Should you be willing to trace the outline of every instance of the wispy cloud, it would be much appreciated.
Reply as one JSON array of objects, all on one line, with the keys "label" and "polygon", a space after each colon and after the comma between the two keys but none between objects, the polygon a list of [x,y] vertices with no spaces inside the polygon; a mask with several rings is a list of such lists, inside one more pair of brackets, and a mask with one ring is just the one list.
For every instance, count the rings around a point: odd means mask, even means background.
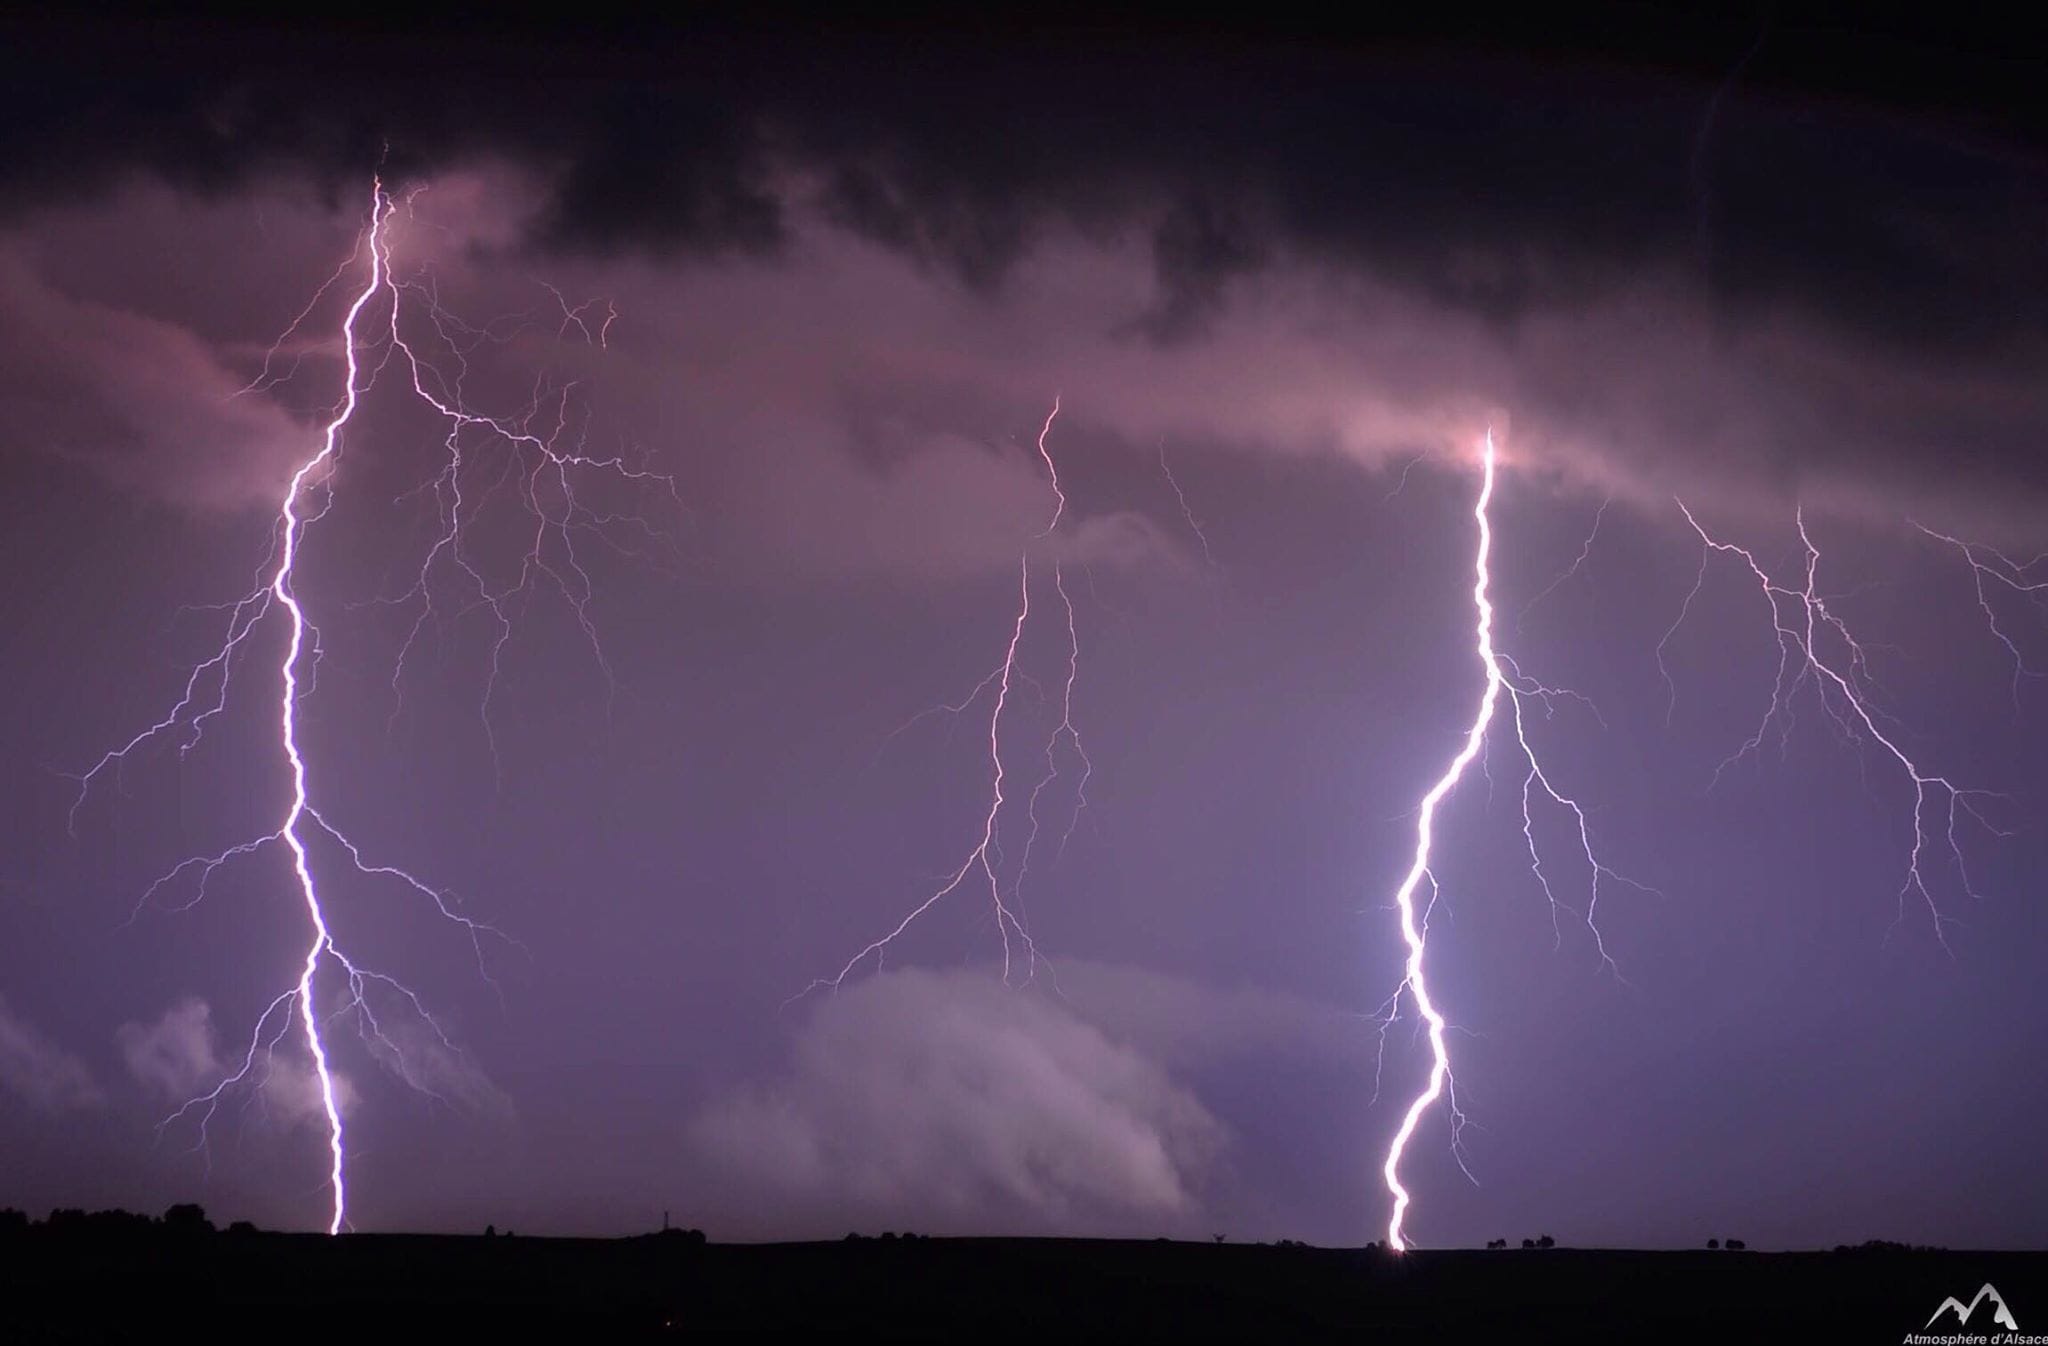
[{"label": "wispy cloud", "polygon": [[83,1061],[55,1044],[0,1001],[0,1087],[26,1101],[30,1106],[49,1114],[98,1107],[105,1097]]},{"label": "wispy cloud", "polygon": [[818,1003],[783,1074],[767,1084],[739,1088],[693,1121],[690,1137],[702,1153],[757,1189],[811,1207],[815,1216],[966,1230],[1156,1231],[1183,1226],[1199,1214],[1202,1186],[1225,1141],[1224,1127],[1158,1063],[1092,1026],[1051,994],[1015,993],[984,974],[907,971],[876,977]]}]

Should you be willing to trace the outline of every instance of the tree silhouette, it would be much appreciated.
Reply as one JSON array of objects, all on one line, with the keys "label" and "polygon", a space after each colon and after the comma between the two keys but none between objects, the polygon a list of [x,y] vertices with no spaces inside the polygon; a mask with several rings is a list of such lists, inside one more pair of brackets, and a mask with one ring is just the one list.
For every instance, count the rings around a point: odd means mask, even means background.
[{"label": "tree silhouette", "polygon": [[1707,1248],[1710,1250],[1719,1250],[1721,1241],[1717,1238],[1710,1238],[1707,1242]]},{"label": "tree silhouette", "polygon": [[195,1203],[180,1203],[169,1206],[162,1218],[162,1224],[167,1231],[185,1234],[209,1234],[214,1232],[214,1226],[207,1218],[203,1208]]}]

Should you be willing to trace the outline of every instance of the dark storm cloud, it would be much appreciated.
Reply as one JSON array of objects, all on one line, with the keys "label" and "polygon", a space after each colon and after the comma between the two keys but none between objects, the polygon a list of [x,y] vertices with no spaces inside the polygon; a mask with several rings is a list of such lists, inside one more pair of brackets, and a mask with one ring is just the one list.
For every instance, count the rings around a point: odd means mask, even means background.
[{"label": "dark storm cloud", "polygon": [[15,146],[5,174],[7,195],[16,206],[67,191],[97,188],[136,169],[183,187],[219,193],[271,172],[311,173],[337,194],[380,165],[396,178],[424,174],[479,155],[511,156],[558,174],[556,206],[537,227],[542,240],[564,245],[707,249],[765,247],[777,237],[776,203],[748,185],[756,162],[752,121],[719,80],[612,77],[598,52],[525,48],[451,30],[414,39],[384,34],[137,21],[93,26],[16,26],[10,37],[4,110]]},{"label": "dark storm cloud", "polygon": [[[1383,905],[1413,846],[1413,803],[1472,707],[1470,453],[1489,424],[1501,439],[1500,628],[1532,675],[1585,687],[1610,725],[1530,721],[1605,848],[1676,901],[1616,900],[1610,930],[1640,992],[1584,974],[1570,926],[1559,951],[1518,832],[1475,782],[1446,816],[1441,950],[1484,1195],[1465,1186],[1439,1129],[1417,1148],[1434,1240],[1550,1228],[1579,1242],[1696,1241],[1700,1221],[1798,1242],[1895,1233],[1905,1211],[1913,1238],[2040,1238],[2029,1099],[1992,1099],[1987,1081],[2031,1080],[2026,1028],[2040,1019],[2039,835],[1988,838],[1959,980],[1914,923],[1875,954],[1906,860],[1909,787],[1840,751],[1808,710],[1790,746],[1704,787],[1769,702],[1778,647],[1741,566],[1718,556],[1691,600],[1700,552],[1668,494],[1735,539],[1785,549],[1798,497],[1927,766],[2026,803],[2041,786],[2034,626],[1985,629],[1962,558],[1913,534],[1888,571],[1905,512],[1973,539],[2040,539],[2048,402],[2038,141],[1998,64],[1907,50],[1843,71],[1817,57],[1858,40],[1781,20],[1543,37],[1549,7],[1482,46],[1347,47],[1273,21],[1259,31],[747,32],[524,28],[500,15],[467,28],[0,27],[0,407],[14,521],[3,529],[13,846],[0,952],[0,1152],[32,1195],[199,1182],[201,1159],[150,1139],[164,1112],[240,1064],[255,1018],[303,964],[298,909],[258,875],[158,923],[117,925],[164,866],[276,826],[276,647],[254,648],[203,747],[140,749],[65,832],[76,772],[164,711],[211,616],[179,608],[240,593],[292,466],[308,457],[341,389],[343,283],[298,315],[359,242],[373,169],[409,189],[387,235],[418,331],[479,411],[518,420],[570,383],[578,439],[676,478],[674,492],[591,482],[590,607],[535,582],[500,647],[468,584],[520,584],[534,533],[503,445],[465,447],[486,508],[424,627],[406,590],[433,541],[446,426],[413,397],[374,306],[360,331],[375,368],[299,573],[322,643],[305,722],[317,797],[376,853],[464,893],[527,950],[497,987],[397,924],[393,946],[455,1037],[335,1035],[366,1226],[620,1229],[687,1198],[720,1234],[840,1233],[848,1225],[1365,1237],[1384,1213],[1377,1161],[1419,1048],[1358,1018],[1398,984],[1402,947]],[[880,975],[774,1010],[902,915],[981,827],[992,740],[1022,781],[1061,770],[1043,812],[1012,791],[1011,839],[1081,782],[1031,741],[1058,713],[1061,668],[1093,763],[1068,850],[1031,868],[1030,898],[1061,992],[917,966],[993,954],[974,901],[941,903]],[[257,1218],[304,1225],[325,1154],[310,1075],[292,1037],[254,1099],[276,1123],[231,1153]],[[1000,733],[942,714],[1001,658],[1020,597],[1033,605]],[[1035,440],[1057,393],[1061,518]],[[604,343],[562,315],[585,300],[617,318]],[[368,936],[393,910],[335,894]],[[466,326],[429,336],[426,295]]]},{"label": "dark storm cloud", "polygon": [[[496,161],[530,172],[544,199],[526,215],[526,245],[582,257],[784,256],[808,211],[1001,305],[1014,299],[1021,264],[1050,241],[1074,236],[1148,255],[1154,294],[1111,324],[1125,339],[1179,345],[1208,339],[1246,281],[1283,264],[1361,276],[1515,357],[1535,330],[1637,307],[1646,281],[1659,292],[1653,345],[1708,366],[1689,417],[1615,418],[1572,387],[1530,376],[1467,391],[1584,440],[1635,439],[1598,456],[1670,461],[1651,493],[1726,475],[1769,480],[1780,496],[1854,476],[1888,492],[1930,480],[1978,497],[2042,484],[2032,447],[2048,332],[2048,177],[2038,152],[2040,124],[1990,40],[1931,48],[1900,27],[1870,39],[1783,16],[1764,27],[1598,8],[1452,55],[1455,27],[1371,43],[1273,24],[1232,34],[1073,27],[947,36],[741,27],[711,19],[689,29],[593,25],[577,32],[496,25],[284,30],[167,24],[17,29],[0,113],[16,133],[3,189],[17,208],[141,171],[216,193],[267,174],[309,174],[337,193],[382,161],[395,178]],[[1731,449],[1716,430],[1730,396],[1762,399],[1770,430]],[[1792,364],[1752,369],[1757,346],[1801,332]],[[1863,370],[1879,397],[1849,395],[1810,365]],[[1599,376],[1654,387],[1619,348]],[[1899,371],[1927,395],[1902,406]]]},{"label": "dark storm cloud", "polygon": [[[1950,50],[1891,51],[1815,25],[1668,24],[1654,31],[1601,14],[1558,19],[1550,54],[1449,54],[1441,33],[1373,43],[1266,32],[1040,30],[905,39],[889,32],[750,32],[714,21],[690,28],[524,30],[503,21],[411,31],[144,24],[17,29],[4,109],[17,146],[6,175],[15,198],[140,167],[207,189],[285,166],[351,181],[384,158],[396,172],[430,171],[481,155],[517,159],[552,175],[553,205],[535,221],[541,240],[558,246],[676,250],[772,249],[786,226],[768,171],[792,159],[824,171],[839,222],[993,286],[1051,218],[1113,231],[1166,206],[1153,250],[1175,306],[1213,303],[1217,281],[1255,264],[1271,239],[1367,265],[1448,303],[1507,321],[1535,306],[1569,302],[1650,262],[1709,252],[1715,294],[1763,304],[1786,297],[1905,338],[1972,344],[1992,335],[2038,330],[2048,287],[2021,243],[2048,219],[2040,160],[2022,148],[2037,128],[2011,107],[2001,125],[1966,139],[1959,115],[1926,122],[1799,94],[1803,85],[1910,93],[1936,78],[1977,81],[1977,112],[2014,86],[2000,62]],[[1715,73],[1755,48],[1708,120]]]}]

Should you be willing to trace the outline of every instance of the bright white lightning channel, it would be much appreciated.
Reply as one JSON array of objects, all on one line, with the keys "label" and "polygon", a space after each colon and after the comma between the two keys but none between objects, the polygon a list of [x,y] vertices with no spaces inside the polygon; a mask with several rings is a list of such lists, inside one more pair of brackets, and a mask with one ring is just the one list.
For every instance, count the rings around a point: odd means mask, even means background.
[{"label": "bright white lightning channel", "polygon": [[[1454,1154],[1462,1117],[1457,1108],[1447,1036],[1450,1025],[1430,993],[1425,966],[1429,909],[1438,893],[1432,857],[1438,810],[1482,751],[1504,695],[1515,730],[1516,744],[1529,765],[1522,787],[1523,830],[1533,874],[1550,904],[1554,927],[1561,940],[1560,910],[1571,910],[1588,927],[1603,967],[1616,971],[1596,919],[1603,879],[1641,888],[1597,859],[1583,807],[1555,787],[1528,739],[1524,699],[1533,698],[1547,706],[1558,695],[1583,700],[1573,693],[1534,682],[1495,646],[1490,567],[1492,536],[1490,507],[1496,482],[1497,453],[1490,429],[1483,442],[1481,486],[1473,508],[1477,539],[1472,596],[1476,615],[1474,651],[1485,677],[1478,704],[1460,748],[1418,803],[1413,859],[1393,898],[1406,951],[1403,979],[1388,1002],[1389,1017],[1380,1024],[1383,1034],[1404,993],[1411,997],[1426,1027],[1432,1060],[1425,1086],[1411,1099],[1385,1155],[1382,1170],[1393,1204],[1388,1226],[1388,1244],[1398,1252],[1410,1247],[1402,1227],[1413,1198],[1400,1179],[1401,1162],[1421,1121],[1442,1099],[1451,1113]],[[1565,907],[1554,893],[1540,855],[1535,830],[1537,792],[1570,817],[1591,876],[1589,901],[1582,911]],[[1428,883],[1427,902],[1420,894]]]},{"label": "bright white lightning channel", "polygon": [[[465,575],[498,624],[482,708],[485,732],[490,733],[489,703],[509,629],[508,600],[533,586],[537,575],[552,581],[570,605],[609,683],[611,673],[588,612],[591,588],[570,536],[572,528],[603,535],[611,519],[580,504],[571,474],[606,474],[634,486],[653,484],[675,495],[673,479],[557,444],[572,432],[565,393],[548,435],[527,428],[542,416],[543,385],[525,415],[505,421],[471,413],[460,401],[461,378],[444,378],[399,330],[402,296],[412,294],[466,372],[466,350],[449,336],[452,319],[436,304],[431,286],[398,278],[392,264],[389,225],[403,203],[374,181],[368,217],[353,253],[287,330],[288,339],[350,267],[367,263],[367,273],[336,333],[346,366],[343,393],[322,429],[317,449],[295,469],[277,509],[273,548],[253,589],[230,605],[221,646],[190,670],[172,710],[79,775],[72,824],[97,779],[158,737],[175,737],[181,757],[199,744],[209,720],[225,712],[234,667],[263,618],[281,612],[287,637],[279,671],[278,733],[292,783],[278,829],[212,854],[183,859],[143,890],[136,916],[166,887],[196,874],[195,906],[220,868],[280,842],[287,850],[310,932],[294,984],[273,998],[259,1015],[240,1060],[213,1088],[185,1102],[158,1128],[195,1115],[203,1148],[209,1123],[231,1090],[261,1087],[275,1067],[275,1055],[297,1018],[318,1087],[327,1148],[328,1233],[348,1226],[347,1146],[341,1097],[325,1029],[352,1014],[369,1048],[413,1087],[436,1097],[431,1078],[385,1030],[370,999],[373,989],[425,1025],[433,1050],[460,1054],[416,992],[357,961],[337,941],[316,874],[324,867],[312,844],[323,836],[356,873],[404,885],[469,936],[483,969],[482,936],[501,932],[460,912],[452,896],[398,867],[375,863],[313,803],[307,756],[300,739],[299,707],[320,652],[319,637],[297,593],[297,572],[307,528],[325,514],[330,500],[308,509],[308,498],[327,481],[363,396],[394,357],[402,361],[412,392],[447,422],[447,464],[430,485],[443,528],[405,600],[423,605],[398,656],[394,692],[421,626],[435,614],[430,576],[444,558]],[[463,547],[462,533],[480,505],[464,500],[464,436],[489,438],[509,451],[503,480],[515,480],[519,501],[537,521],[516,585],[492,590]],[[555,291],[568,326],[602,346],[616,311],[608,305],[594,335],[595,301],[573,307]],[[338,969],[347,990],[334,1005],[317,1003],[322,966]],[[381,294],[391,308],[381,356],[375,348],[376,323],[365,315]],[[269,359],[250,389],[275,384]],[[557,564],[544,550],[552,541],[567,559]]]}]

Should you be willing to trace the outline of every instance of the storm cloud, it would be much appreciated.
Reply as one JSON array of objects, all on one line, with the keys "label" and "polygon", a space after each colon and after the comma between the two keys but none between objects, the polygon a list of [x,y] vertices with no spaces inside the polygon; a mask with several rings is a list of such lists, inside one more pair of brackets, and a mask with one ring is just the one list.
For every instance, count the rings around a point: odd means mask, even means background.
[{"label": "storm cloud", "polygon": [[[292,587],[312,625],[297,705],[312,802],[363,854],[314,849],[336,941],[416,990],[445,1040],[392,991],[382,1037],[333,1017],[355,1203],[365,1228],[640,1229],[671,1206],[714,1233],[776,1238],[864,1229],[1369,1238],[1383,1214],[1382,1147],[1422,1059],[1409,1023],[1379,1021],[1403,968],[1387,900],[1414,851],[1414,806],[1472,713],[1474,448],[1495,436],[1494,633],[1528,677],[1587,696],[1527,704],[1526,732],[1586,826],[1542,800],[1525,836],[1507,732],[1440,818],[1430,974],[1457,1021],[1461,1148],[1434,1113],[1410,1154],[1432,1241],[1521,1233],[1693,1245],[1702,1220],[1795,1242],[1883,1236],[2036,1240],[2042,1229],[2026,1091],[1983,1107],[1985,1081],[2024,1081],[2041,1004],[2039,700],[2038,569],[1991,579],[1912,521],[2034,556],[2048,515],[2048,201],[2040,123],[1991,44],[1883,17],[1875,33],[1613,5],[1553,40],[1549,13],[1478,32],[1454,14],[1375,36],[1263,17],[1147,28],[1039,11],[974,33],[730,20],[265,24],[7,18],[0,34],[0,467],[8,869],[0,973],[37,1028],[0,1014],[9,1126],[57,1155],[37,1194],[101,1181],[64,1126],[89,1114],[151,1193],[206,1176],[184,1144],[149,1147],[164,1114],[241,1067],[254,1018],[297,983],[309,935],[285,865],[176,866],[275,830],[289,776],[277,737],[283,611],[274,605],[177,724],[78,788],[80,774],[167,711],[274,549],[276,501],[342,397],[340,319],[366,275],[363,228],[379,184],[404,334],[473,411],[552,434],[588,460],[557,475],[414,397],[379,294],[356,330],[367,388],[306,508]],[[1744,756],[1787,646],[1739,559],[1701,550],[1671,496],[1791,583],[1802,507],[1830,614],[1865,641],[1873,720],[1829,715],[1793,680],[1786,736]],[[296,1020],[249,1097],[280,1123],[214,1164],[243,1183],[211,1206],[298,1227],[325,1154]],[[1892,922],[1910,849],[1914,784],[1855,730],[1892,722],[1916,760],[1979,793],[1933,904],[1972,923]],[[833,995],[814,989],[951,875],[979,836],[1060,976],[1005,988],[985,896],[952,893]],[[1608,882],[1598,917],[1627,982],[1608,978],[1585,927],[1585,843],[1647,889]],[[453,925],[381,866],[400,865],[507,939]]]},{"label": "storm cloud", "polygon": [[[301,178],[344,213],[372,170],[409,183],[505,164],[524,186],[509,247],[540,268],[637,277],[649,264],[718,269],[727,314],[781,313],[784,342],[820,328],[852,334],[883,308],[792,314],[773,295],[856,238],[891,296],[944,295],[1016,368],[960,369],[959,378],[1072,389],[1078,407],[1140,438],[1183,429],[1164,407],[1229,401],[1242,414],[1210,432],[1388,453],[1465,452],[1482,421],[1511,419],[1529,458],[1649,501],[1680,491],[1895,511],[1934,488],[1943,522],[2014,536],[2042,503],[2038,440],[2048,359],[2048,267],[2034,243],[2048,225],[2048,179],[2024,115],[1996,100],[2000,65],[1967,43],[1911,63],[1878,38],[1844,48],[1795,23],[1743,26],[1613,15],[1609,51],[1459,52],[1425,28],[1309,49],[1281,22],[1222,44],[1182,31],[1014,32],[901,44],[884,31],[827,30],[801,40],[714,19],[679,30],[598,29],[547,47],[439,28],[351,31],[367,58],[334,69],[309,35],[231,26],[177,37],[181,63],[157,62],[152,28],[36,29],[48,56],[9,83],[25,155],[8,174],[16,216],[146,176],[224,200],[268,180]],[[1096,258],[1108,293],[1047,302],[1047,275],[1073,273],[1075,256]],[[786,415],[842,417],[864,370],[840,368],[832,407],[790,387]],[[1915,119],[1860,95],[1880,78],[1938,112]],[[948,377],[937,332],[916,377]],[[228,454],[265,413],[252,408],[222,437]],[[1454,428],[1425,422],[1463,406]]]}]

